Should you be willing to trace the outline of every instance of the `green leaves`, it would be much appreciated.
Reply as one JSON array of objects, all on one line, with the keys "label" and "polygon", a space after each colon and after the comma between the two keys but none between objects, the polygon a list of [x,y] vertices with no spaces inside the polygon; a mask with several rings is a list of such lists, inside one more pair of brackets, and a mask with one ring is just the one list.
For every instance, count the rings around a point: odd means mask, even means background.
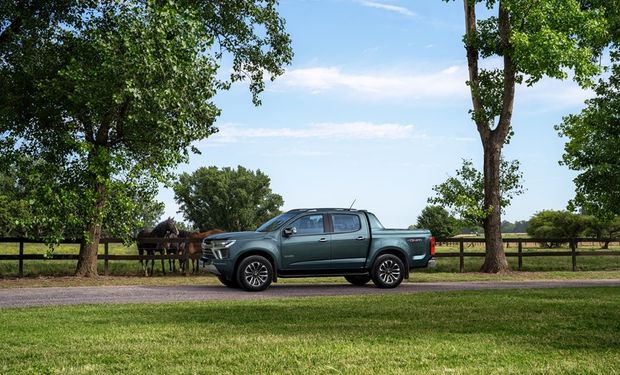
[{"label": "green leaves", "polygon": [[568,138],[561,164],[568,166],[571,170],[578,171],[579,175],[574,180],[576,187],[576,197],[568,204],[571,210],[579,208],[603,218],[608,219],[620,214],[620,194],[618,188],[620,184],[620,115],[620,67],[617,51],[614,65],[608,82],[600,81],[595,88],[596,97],[587,101],[587,107],[578,115],[571,115],[564,118],[563,123],[555,127],[560,135]]},{"label": "green leaves", "polygon": [[[474,167],[472,161],[464,159],[461,168],[456,171],[456,177],[450,177],[443,183],[432,187],[437,195],[428,199],[429,203],[448,208],[468,224],[474,226],[482,226],[484,221],[491,212],[489,208],[485,208],[484,179],[482,173]],[[511,200],[516,196],[521,195],[524,191],[522,184],[522,174],[519,170],[519,161],[510,162],[502,160],[500,168],[500,203],[502,210],[509,205]]]},{"label": "green leaves", "polygon": [[430,229],[432,235],[438,238],[448,238],[457,234],[459,229],[457,220],[448,213],[443,207],[437,206],[426,206],[417,218],[416,228]]},{"label": "green leaves", "polygon": [[240,166],[236,169],[227,168],[220,169],[213,166],[207,168],[203,167],[190,174],[184,173],[179,176],[179,181],[174,185],[175,199],[179,204],[185,218],[203,231],[217,228],[229,231],[255,230],[261,224],[270,218],[277,215],[283,203],[282,197],[270,191],[270,178],[259,170],[255,172]]}]

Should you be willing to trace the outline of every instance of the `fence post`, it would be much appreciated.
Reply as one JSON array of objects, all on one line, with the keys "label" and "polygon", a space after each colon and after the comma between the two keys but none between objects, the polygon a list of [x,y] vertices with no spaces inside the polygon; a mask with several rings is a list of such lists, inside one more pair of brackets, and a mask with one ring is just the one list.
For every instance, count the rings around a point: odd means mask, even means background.
[{"label": "fence post", "polygon": [[460,247],[459,250],[459,272],[462,273],[464,272],[464,241],[461,239],[459,242]]},{"label": "fence post", "polygon": [[109,276],[109,263],[108,259],[109,251],[109,245],[108,241],[105,241],[104,244],[104,274],[105,276]]},{"label": "fence post", "polygon": [[521,239],[519,239],[518,244],[518,271],[522,272],[522,243]]},{"label": "fence post", "polygon": [[18,274],[21,279],[23,276],[23,263],[24,247],[24,243],[22,239],[19,244],[19,259]]},{"label": "fence post", "polygon": [[574,273],[577,269],[576,264],[576,246],[575,239],[571,239],[570,244],[571,249],[572,265],[572,269]]},{"label": "fence post", "polygon": [[187,240],[183,248],[182,260],[184,265],[184,273],[186,277],[189,276],[189,252],[190,240]]}]

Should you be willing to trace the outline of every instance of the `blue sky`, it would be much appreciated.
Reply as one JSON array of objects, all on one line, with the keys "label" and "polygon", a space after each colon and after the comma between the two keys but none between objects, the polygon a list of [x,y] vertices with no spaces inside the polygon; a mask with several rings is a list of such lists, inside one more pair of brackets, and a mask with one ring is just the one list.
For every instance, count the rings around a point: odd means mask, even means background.
[{"label": "blue sky", "polygon": [[[272,190],[284,197],[284,210],[302,207],[348,207],[355,198],[355,207],[371,210],[389,227],[404,227],[413,224],[432,194],[432,186],[442,182],[460,166],[462,158],[473,159],[476,166],[481,169],[482,149],[478,135],[468,113],[471,102],[466,84],[467,68],[462,39],[463,29],[463,10],[461,2],[445,3],[439,0],[397,1],[331,0],[312,1],[281,1],[279,8],[292,39],[295,56],[285,75],[268,84],[261,96],[263,106],[254,107],[246,84],[237,84],[229,91],[219,93],[214,101],[223,111],[216,124],[220,133],[196,144],[203,155],[193,155],[189,163],[179,167],[178,172],[191,172],[202,166],[235,167],[239,165],[255,170],[259,169],[270,176]],[[503,148],[506,159],[520,159],[527,192],[515,199],[504,215],[507,220],[522,220],[543,209],[564,209],[574,192],[574,173],[559,165],[564,144],[553,128],[565,115],[578,112],[591,93],[581,90],[574,82],[545,79],[532,88],[520,87],[517,92],[513,122],[515,134],[510,144]],[[161,189],[158,199],[166,203],[166,215],[181,218],[171,189]],[[492,66],[498,63],[491,59],[484,64]]]}]

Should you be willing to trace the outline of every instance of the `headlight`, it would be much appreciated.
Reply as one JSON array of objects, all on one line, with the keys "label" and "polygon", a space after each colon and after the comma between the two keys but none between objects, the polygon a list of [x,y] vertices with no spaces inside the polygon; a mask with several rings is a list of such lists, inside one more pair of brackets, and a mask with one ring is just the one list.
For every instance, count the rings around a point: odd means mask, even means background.
[{"label": "headlight", "polygon": [[227,259],[229,256],[229,248],[237,241],[235,240],[214,240],[213,243],[213,247],[212,251],[213,255],[216,259]]},{"label": "headlight", "polygon": [[235,240],[214,240],[213,243],[215,248],[229,248],[237,241]]}]

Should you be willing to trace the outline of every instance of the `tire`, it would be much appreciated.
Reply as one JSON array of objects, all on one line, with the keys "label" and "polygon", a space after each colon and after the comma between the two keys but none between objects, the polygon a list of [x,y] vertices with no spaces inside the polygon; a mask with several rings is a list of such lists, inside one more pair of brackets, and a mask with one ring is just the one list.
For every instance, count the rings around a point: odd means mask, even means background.
[{"label": "tire", "polygon": [[371,274],[373,283],[379,288],[394,288],[401,284],[405,274],[405,271],[403,263],[397,256],[390,254],[385,254],[378,257],[375,261],[373,265]]},{"label": "tire", "polygon": [[255,256],[250,256],[242,260],[237,269],[237,283],[243,290],[254,292],[265,290],[271,283],[273,279],[273,268],[270,262],[265,257],[254,255]]},{"label": "tire", "polygon": [[234,278],[231,280],[226,279],[224,276],[220,275],[217,276],[217,277],[220,282],[224,285],[230,288],[239,288],[239,286],[235,278]]},{"label": "tire", "polygon": [[350,276],[345,276],[345,279],[350,283],[357,286],[362,286],[368,283],[371,279],[372,278],[368,275],[348,275]]}]

